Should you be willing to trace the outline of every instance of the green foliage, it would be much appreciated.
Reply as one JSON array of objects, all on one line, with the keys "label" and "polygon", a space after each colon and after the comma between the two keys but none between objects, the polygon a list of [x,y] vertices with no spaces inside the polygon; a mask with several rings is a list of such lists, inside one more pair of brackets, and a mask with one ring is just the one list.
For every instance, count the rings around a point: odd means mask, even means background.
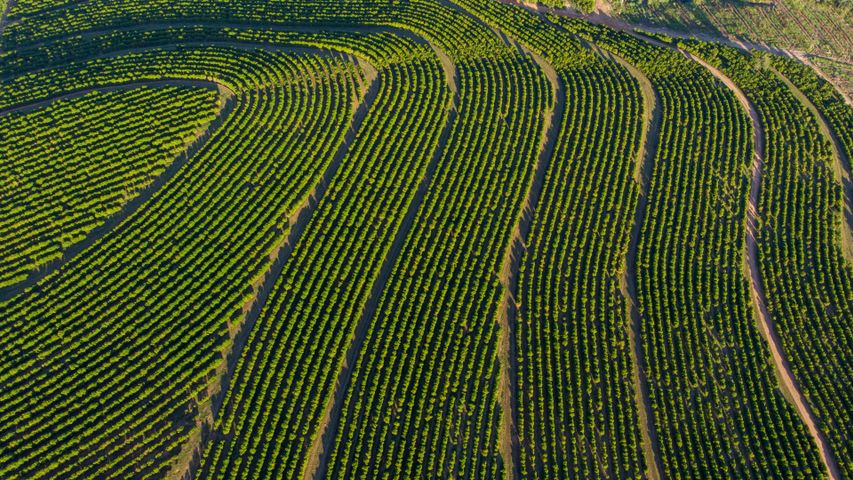
[{"label": "green foliage", "polygon": [[[675,49],[692,50],[729,74],[758,106],[767,141],[766,171],[759,203],[761,266],[770,305],[792,366],[846,474],[849,470],[850,362],[851,275],[834,237],[842,197],[830,169],[830,150],[810,114],[768,67],[778,68],[814,100],[849,151],[851,110],[809,71],[789,62],[661,36],[634,36],[567,17],[541,15],[494,0],[239,0],[128,1],[18,0],[1,41],[0,110],[40,101],[51,104],[32,113],[0,115],[3,187],[21,193],[0,199],[0,283],[12,281],[72,245],[124,205],[172,161],[195,131],[211,120],[214,92],[183,87],[136,89],[52,102],[64,93],[157,80],[204,80],[233,93],[214,135],[140,208],[31,289],[0,304],[0,478],[163,478],[186,469],[192,445],[199,444],[198,478],[288,478],[310,473],[313,446],[327,440],[323,466],[329,478],[499,478],[507,474],[503,412],[514,419],[518,470],[522,478],[642,478],[646,473],[626,298],[621,287],[633,228],[638,232],[635,268],[640,319],[638,336],[660,462],[667,478],[815,478],[822,468],[814,444],[780,390],[756,324],[743,267],[745,220],[754,131],[732,92]],[[643,131],[648,132],[651,168],[642,188],[634,179]],[[659,114],[651,126],[642,101],[640,76],[652,82]],[[510,331],[500,330],[505,298],[517,309]],[[225,392],[216,392],[225,371],[232,372]],[[501,361],[512,366],[509,379],[501,377]],[[630,71],[603,51],[632,64]]]},{"label": "green foliage", "polygon": [[61,258],[68,249],[116,214],[164,171],[212,119],[216,94],[210,90],[181,88],[138,89],[88,94],[79,99],[61,101],[27,112],[13,113],[0,117],[0,151],[4,160],[0,181],[3,186],[0,204],[0,289],[11,287],[46,265]]}]

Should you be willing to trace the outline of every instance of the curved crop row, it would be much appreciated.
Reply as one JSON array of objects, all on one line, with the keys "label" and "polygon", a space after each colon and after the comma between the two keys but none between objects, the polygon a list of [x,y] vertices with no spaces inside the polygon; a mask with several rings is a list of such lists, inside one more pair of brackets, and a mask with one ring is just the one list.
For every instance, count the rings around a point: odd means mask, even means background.
[{"label": "curved crop row", "polygon": [[90,93],[79,99],[62,101],[32,112],[14,113],[0,117],[0,181],[4,191],[0,205],[0,290],[24,279],[33,271],[62,256],[67,249],[118,211],[144,187],[163,172],[213,118],[217,95],[212,89],[168,88],[142,88],[121,92]]},{"label": "curved crop row", "polygon": [[366,332],[361,354],[354,360],[352,382],[343,402],[339,433],[332,448],[328,473],[331,478],[364,478],[388,475],[392,478],[454,477],[465,478],[499,478],[502,468],[497,448],[499,416],[496,400],[498,373],[496,360],[497,326],[494,320],[501,290],[497,277],[513,223],[531,179],[549,95],[546,80],[530,58],[519,57],[496,60],[478,59],[458,64],[460,96],[457,121],[420,210]]},{"label": "curved crop row", "polygon": [[639,135],[639,90],[623,71],[601,64],[578,72],[568,71],[563,75],[569,92],[585,102],[572,102],[566,116],[572,121],[565,125],[547,176],[540,209],[536,212],[522,272],[516,342],[518,361],[519,415],[522,467],[522,477],[636,477],[644,472],[632,386],[630,346],[627,341],[625,300],[616,294],[636,200],[632,161]]},{"label": "curved crop row", "polygon": [[285,26],[295,24],[344,25],[360,26],[387,23],[398,19],[400,10],[406,2],[389,2],[385,0],[349,0],[344,4],[336,0],[290,0],[286,2],[271,2],[264,0],[149,0],[145,2],[116,2],[112,0],[90,0],[68,4],[68,8],[52,10],[48,9],[32,16],[25,16],[13,10],[2,39],[3,50],[14,50],[38,42],[44,42],[96,29],[107,29],[112,30],[135,27],[149,23],[177,22],[192,23],[206,22],[238,24],[242,26],[277,24]]},{"label": "curved crop row", "polygon": [[343,137],[356,93],[357,74],[351,65],[331,56],[289,55],[259,50],[248,52],[210,47],[203,50],[179,49],[90,62],[28,77],[29,81],[62,86],[62,78],[82,83],[158,75],[167,77],[200,76],[228,79],[237,94],[235,109],[216,136],[143,207],[91,248],[35,288],[0,306],[2,337],[0,411],[0,476],[7,478],[48,478],[135,477],[163,474],[193,428],[200,409],[206,408],[208,387],[243,309],[254,298],[253,283],[268,269],[270,253],[288,229],[287,216],[308,193]]},{"label": "curved crop row", "polygon": [[522,263],[517,324],[513,326],[517,387],[517,409],[519,472],[522,478],[637,477],[645,470],[640,444],[637,411],[633,396],[625,300],[618,296],[619,278],[638,191],[632,179],[640,127],[639,86],[624,70],[582,48],[577,39],[523,11],[494,3],[461,2],[490,22],[514,36],[553,64],[566,91],[567,109],[554,134],[559,135],[545,175],[542,197],[532,214],[532,225]]},{"label": "curved crop row", "polygon": [[[227,395],[222,415],[217,419],[215,437],[206,451],[200,473],[200,478],[276,478],[304,470],[312,433],[317,430],[323,404],[334,386],[336,369],[330,367],[341,364],[346,347],[380,266],[435,149],[445,115],[436,113],[444,111],[449,97],[438,60],[434,57],[391,64],[379,72],[381,83],[374,113],[369,113],[336,178],[287,263],[237,365],[237,375]],[[400,42],[386,45],[389,50],[429,50],[426,46]]]},{"label": "curved crop row", "polygon": [[784,399],[768,362],[768,348],[760,337],[748,300],[748,287],[743,270],[746,199],[749,186],[745,173],[753,155],[750,123],[734,97],[706,71],[677,52],[652,45],[620,33],[561,17],[559,23],[628,59],[648,75],[661,97],[662,126],[649,188],[648,205],[638,251],[638,286],[642,339],[649,372],[650,399],[653,408],[654,426],[660,442],[662,474],[668,477],[717,476],[740,478],[771,476],[805,478],[820,470],[817,453],[795,411]]},{"label": "curved crop row", "polygon": [[768,300],[768,309],[775,323],[792,371],[828,440],[843,478],[853,475],[853,439],[849,426],[853,424],[853,395],[847,387],[853,380],[853,354],[849,347],[853,342],[853,329],[849,320],[853,314],[853,270],[841,253],[837,237],[838,211],[842,206],[841,188],[834,180],[830,143],[820,133],[816,119],[777,75],[762,66],[763,57],[748,57],[732,49],[708,45],[700,48],[700,53],[720,65],[754,101],[765,126],[767,149],[764,184],[758,207],[760,222],[758,230],[759,260]]}]

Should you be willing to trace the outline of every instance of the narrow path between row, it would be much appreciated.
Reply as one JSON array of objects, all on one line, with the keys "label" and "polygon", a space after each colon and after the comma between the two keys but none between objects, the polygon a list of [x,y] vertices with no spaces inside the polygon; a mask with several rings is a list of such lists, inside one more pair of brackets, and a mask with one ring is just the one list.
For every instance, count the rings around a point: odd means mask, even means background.
[{"label": "narrow path between row", "polygon": [[214,82],[179,79],[168,80],[131,82],[120,85],[87,88],[56,97],[23,106],[17,106],[0,111],[0,116],[24,112],[47,105],[58,100],[76,98],[94,91],[120,91],[143,87],[192,86],[219,90],[221,107],[213,121],[204,129],[196,133],[195,137],[183,152],[157,177],[148,185],[140,190],[135,197],[126,203],[119,212],[105,220],[102,224],[89,231],[81,241],[71,246],[62,253],[61,257],[48,263],[37,270],[32,271],[26,279],[13,285],[0,289],[0,302],[7,301],[16,296],[22,294],[42,280],[61,268],[73,258],[90,247],[139,209],[143,205],[164,185],[171,180],[180,169],[202,148],[229,116],[236,104],[234,94],[230,89]]},{"label": "narrow path between row", "polygon": [[199,411],[196,430],[184,444],[168,478],[193,478],[209,435],[209,427],[219,413],[239,359],[251,331],[263,310],[270,293],[294,247],[298,242],[341,164],[378,93],[382,81],[376,69],[364,59],[354,58],[354,62],[363,69],[364,79],[361,89],[361,100],[354,103],[350,125],[332,159],[318,182],[299,205],[293,211],[288,218],[289,229],[286,236],[274,247],[269,256],[270,263],[267,271],[252,287],[254,293],[243,306],[243,315],[229,331],[230,339],[221,353],[225,360],[216,373],[218,378],[209,388],[207,393],[211,399],[209,411]]},{"label": "narrow path between row", "polygon": [[628,249],[623,262],[623,274],[620,280],[620,288],[622,295],[626,300],[629,339],[631,348],[635,394],[639,418],[639,427],[643,445],[643,450],[649,480],[657,480],[663,478],[663,470],[660,461],[660,451],[653,419],[646,369],[646,363],[641,336],[641,316],[637,291],[637,255],[642,226],[645,220],[648,198],[648,187],[654,167],[654,159],[657,153],[662,116],[661,105],[659,95],[646,75],[626,60],[611,52],[596,48],[599,53],[621,65],[638,81],[643,99],[643,117],[644,123],[640,141],[640,147],[635,158],[635,180],[639,188],[639,193],[632,223]]},{"label": "narrow path between row", "polygon": [[174,79],[135,81],[109,85],[89,87],[30,102],[26,102],[12,106],[0,108],[0,117],[15,113],[27,113],[59,101],[76,99],[96,91],[101,92],[123,91],[143,87],[175,87],[180,86],[212,89],[220,92],[221,97],[231,99],[235,97],[234,91],[226,85],[211,81],[176,78]]},{"label": "narrow path between row", "polygon": [[353,338],[348,348],[336,380],[332,395],[328,398],[308,453],[308,458],[301,476],[304,480],[317,480],[326,478],[328,464],[339,426],[347,390],[351,379],[355,363],[360,354],[367,332],[394,265],[400,254],[429,187],[434,173],[441,158],[456,120],[459,101],[459,83],[455,65],[445,52],[432,43],[427,42],[439,59],[452,95],[447,107],[447,117],[436,148],[419,183],[414,196],[409,204],[389,250],[385,256],[378,275],[371,286],[370,294],[357,323]]},{"label": "narrow path between row", "polygon": [[531,56],[545,75],[551,85],[552,93],[552,109],[543,112],[544,119],[538,159],[528,186],[522,207],[513,229],[511,238],[503,257],[499,278],[502,294],[497,316],[499,326],[498,357],[500,366],[499,385],[499,401],[501,412],[499,439],[499,448],[505,467],[505,478],[510,479],[520,479],[520,446],[517,425],[517,377],[518,365],[515,344],[516,319],[518,312],[517,298],[520,266],[526,252],[529,233],[531,229],[535,211],[544,186],[548,166],[554,154],[564,115],[566,100],[565,88],[554,68],[541,57],[526,49],[526,53]]},{"label": "narrow path between row", "polygon": [[786,389],[799,415],[813,438],[831,480],[840,480],[840,473],[836,461],[823,434],[818,427],[814,415],[806,401],[796,380],[785,355],[782,343],[776,331],[774,320],[767,308],[767,303],[758,262],[757,234],[758,202],[763,177],[762,168],[765,152],[765,135],[757,110],[753,104],[733,81],[718,69],[701,59],[687,52],[682,52],[685,56],[704,67],[734,93],[751,120],[753,131],[754,152],[751,170],[751,184],[747,212],[747,233],[745,254],[751,294],[763,335],[768,343],[773,361],[779,377],[782,381],[782,387]]}]

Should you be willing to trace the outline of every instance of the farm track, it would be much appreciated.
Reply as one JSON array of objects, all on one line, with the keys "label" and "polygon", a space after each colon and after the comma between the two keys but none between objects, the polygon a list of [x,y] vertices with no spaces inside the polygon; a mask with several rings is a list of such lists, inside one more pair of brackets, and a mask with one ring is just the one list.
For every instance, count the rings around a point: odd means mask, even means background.
[{"label": "farm track", "polygon": [[[568,9],[548,9],[527,3],[519,3],[513,0],[499,0],[505,3],[518,6],[537,13],[555,13],[604,25],[624,32],[649,43],[677,51],[706,69],[734,93],[750,118],[754,133],[754,154],[751,176],[751,184],[747,214],[747,240],[745,253],[751,294],[758,311],[758,319],[763,333],[770,347],[772,359],[783,387],[789,394],[799,415],[809,431],[818,449],[823,463],[831,480],[841,479],[836,461],[823,434],[818,427],[813,413],[805,400],[788,362],[771,316],[766,307],[766,299],[758,266],[756,237],[758,197],[762,180],[761,164],[764,157],[764,132],[756,109],[735,83],[723,73],[708,63],[674,46],[638,33],[635,29],[643,30],[642,27],[627,24],[600,13],[589,15],[580,14]],[[830,139],[839,164],[838,168],[849,174],[849,164],[827,122],[816,108],[787,78],[776,72],[800,98],[815,115],[823,133]],[[766,47],[712,37],[704,40],[728,44],[742,50],[750,48],[780,54],[780,52]],[[663,33],[678,38],[691,38],[686,35],[666,29],[656,29],[653,33]],[[691,36],[698,39],[702,36]]]},{"label": "farm track", "polygon": [[22,106],[13,107],[0,111],[0,116],[12,113],[26,112],[59,100],[76,98],[94,91],[118,91],[141,87],[190,86],[219,89],[222,106],[215,118],[203,131],[199,132],[184,152],[180,155],[155,179],[147,186],[139,191],[136,197],[126,203],[118,213],[110,217],[103,223],[89,232],[84,239],[68,248],[59,258],[30,273],[28,278],[16,284],[0,289],[0,302],[5,302],[25,291],[61,268],[72,259],[96,243],[140,208],[176,174],[212,137],[230,114],[235,106],[234,94],[229,88],[214,82],[174,79],[176,80],[146,81],[132,82],[120,85],[87,88],[64,95]]},{"label": "farm track", "polygon": [[501,414],[499,449],[506,468],[506,477],[510,479],[520,479],[520,445],[516,423],[517,409],[517,376],[518,366],[514,335],[518,308],[517,300],[520,265],[525,253],[535,211],[542,192],[549,163],[553,156],[564,116],[566,101],[565,88],[553,67],[539,56],[527,51],[543,72],[551,85],[553,98],[551,111],[545,112],[539,157],[530,180],[522,207],[512,231],[512,235],[503,258],[499,279],[502,291],[497,317],[499,326],[498,359],[500,364],[499,399]]},{"label": "farm track", "polygon": [[424,199],[457,117],[457,109],[459,104],[458,81],[455,64],[441,49],[427,41],[440,61],[450,90],[453,94],[447,108],[447,117],[436,147],[396,233],[389,251],[385,255],[378,275],[372,284],[369,296],[358,320],[354,334],[338,373],[332,395],[327,402],[315,433],[313,442],[308,452],[308,458],[301,476],[305,480],[326,478],[329,458],[337,432],[348,386],[352,376],[354,365],[361,351],[368,329],[393,268],[402,250],[406,239]]},{"label": "farm track", "polygon": [[768,64],[767,68],[783,81],[794,95],[813,115],[821,133],[827,140],[832,148],[834,161],[833,170],[836,180],[842,187],[844,206],[841,212],[841,246],[842,252],[849,263],[853,266],[853,178],[851,174],[850,160],[844,147],[832,127],[823,114],[811,100],[783,74]]},{"label": "farm track", "polygon": [[770,348],[772,359],[782,383],[780,387],[786,389],[801,419],[808,429],[817,447],[824,465],[829,475],[830,480],[837,480],[841,478],[839,469],[825,437],[818,427],[817,422],[797,382],[785,355],[781,340],[778,336],[773,318],[767,308],[767,302],[758,262],[757,232],[758,220],[758,201],[763,177],[762,166],[765,153],[765,135],[757,110],[753,104],[733,81],[715,67],[687,52],[681,52],[688,58],[703,66],[733,92],[750,118],[753,130],[754,154],[751,169],[751,182],[747,212],[747,233],[745,254],[752,299],[755,304],[762,332]]},{"label": "farm track", "polygon": [[554,152],[564,114],[566,101],[565,90],[555,69],[546,60],[522,45],[513,41],[503,32],[461,6],[446,0],[442,0],[443,4],[458,11],[493,32],[508,46],[513,46],[522,54],[530,56],[543,72],[552,88],[552,108],[545,113],[539,156],[520,212],[502,261],[499,278],[502,293],[497,312],[497,320],[499,327],[498,349],[499,375],[499,402],[501,413],[499,437],[499,451],[506,469],[504,477],[508,480],[520,478],[520,444],[517,427],[517,376],[518,366],[514,333],[518,307],[516,300],[518,291],[519,269],[526,247],[527,239],[532,223],[534,212],[543,188],[549,162]]},{"label": "farm track", "polygon": [[169,478],[193,478],[198,465],[199,455],[209,438],[206,424],[210,425],[218,414],[237,364],[250,332],[262,312],[272,288],[279,277],[286,262],[307,226],[348,151],[378,93],[381,81],[375,68],[363,59],[357,59],[365,74],[361,101],[353,106],[353,115],[348,129],[331,162],[322,175],[320,180],[288,218],[289,229],[286,236],[272,251],[269,256],[270,264],[266,274],[253,287],[255,294],[244,306],[244,317],[235,330],[228,329],[232,336],[222,353],[225,366],[218,371],[219,379],[208,391],[212,402],[207,418],[199,418],[196,439],[191,438],[184,446],[184,450],[179,458],[183,458],[184,462],[177,462],[171,473]]},{"label": "farm track", "polygon": [[662,478],[661,456],[655,428],[650,400],[645,358],[641,336],[641,316],[637,291],[637,258],[640,236],[646,213],[648,197],[648,186],[654,167],[654,159],[657,152],[662,115],[659,95],[645,74],[624,59],[611,52],[597,50],[603,55],[611,59],[627,70],[639,82],[644,104],[644,126],[641,135],[640,148],[636,156],[635,180],[639,188],[639,193],[632,223],[629,245],[623,265],[623,273],[620,283],[621,294],[626,301],[627,312],[629,321],[628,330],[632,359],[635,392],[645,459],[648,470],[648,478],[655,480]]}]

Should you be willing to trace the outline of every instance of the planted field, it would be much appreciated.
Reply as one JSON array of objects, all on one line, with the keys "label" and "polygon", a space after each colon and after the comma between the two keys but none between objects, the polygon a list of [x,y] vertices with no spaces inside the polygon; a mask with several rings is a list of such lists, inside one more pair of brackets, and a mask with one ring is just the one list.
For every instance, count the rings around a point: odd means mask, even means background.
[{"label": "planted field", "polygon": [[216,90],[181,88],[142,88],[103,92],[93,91],[78,99],[60,100],[40,108],[35,105],[1,116],[3,164],[1,181],[5,187],[0,224],[0,288],[14,286],[65,255],[95,229],[120,212],[196,141],[213,118],[217,107]]},{"label": "planted field", "polygon": [[0,479],[424,478],[852,478],[853,372],[853,194],[850,185],[853,144],[853,106],[807,62],[692,40],[677,40],[561,10],[548,13],[495,0],[195,1],[16,0],[0,16],[0,434]]}]

